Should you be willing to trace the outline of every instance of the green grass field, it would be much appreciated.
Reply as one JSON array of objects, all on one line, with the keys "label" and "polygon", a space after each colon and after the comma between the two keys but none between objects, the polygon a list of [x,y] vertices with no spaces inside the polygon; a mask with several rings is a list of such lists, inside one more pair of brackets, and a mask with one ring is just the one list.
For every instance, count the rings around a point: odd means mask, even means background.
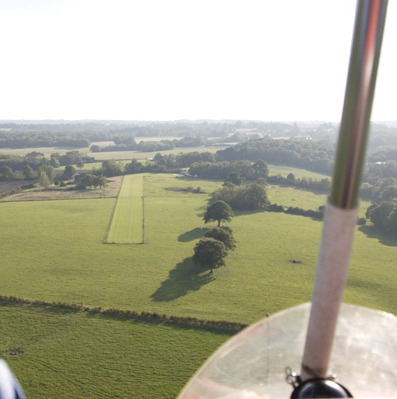
[{"label": "green grass field", "polygon": [[191,376],[207,357],[230,336],[200,331],[111,319],[83,312],[60,311],[48,308],[17,304],[12,306],[0,306],[0,316],[1,354],[18,378],[28,398],[143,398],[174,398]]},{"label": "green grass field", "polygon": [[[318,210],[319,207],[325,205],[327,200],[327,194],[303,190],[297,188],[274,185],[269,185],[267,189],[268,198],[271,203],[275,203],[287,207],[298,207],[306,209]],[[370,201],[360,201],[359,217],[364,217],[367,209],[371,203]]]},{"label": "green grass field", "polygon": [[107,243],[130,244],[142,244],[144,241],[144,215],[143,192],[143,177],[140,173],[139,175],[128,175],[124,177],[113,215],[106,241]]},{"label": "green grass field", "polygon": [[302,177],[311,178],[317,180],[319,180],[325,178],[329,178],[331,177],[327,175],[314,172],[308,171],[304,169],[295,168],[286,166],[274,165],[269,165],[271,164],[268,165],[269,171],[269,175],[280,175],[286,178],[289,173],[293,173],[296,179],[297,178],[304,178]]},{"label": "green grass field", "polygon": [[[48,157],[54,153],[64,154],[70,151],[78,151],[83,154],[94,158],[98,161],[109,160],[129,160],[134,159],[145,160],[153,158],[158,152],[164,155],[191,152],[208,152],[215,153],[216,151],[225,149],[228,146],[222,145],[224,146],[213,146],[191,147],[176,148],[171,150],[147,152],[129,151],[94,152],[89,152],[89,147],[75,148],[44,147],[36,148],[19,148],[15,149],[5,148],[0,148],[0,154],[15,155],[24,156],[29,153],[34,151],[39,152]],[[91,144],[97,144],[105,146],[112,142],[100,142]],[[148,139],[147,141],[152,141]]]},{"label": "green grass field", "polygon": [[226,148],[226,146],[205,146],[201,147],[190,147],[178,148],[170,150],[148,152],[128,151],[101,152],[87,154],[93,157],[98,161],[109,160],[129,160],[133,159],[144,160],[151,159],[159,152],[163,155],[167,155],[172,154],[176,155],[181,153],[192,152],[207,152],[214,153],[218,151]]},{"label": "green grass field", "polygon": [[[251,322],[268,313],[272,313],[310,299],[312,280],[322,224],[306,217],[264,212],[237,214],[230,224],[237,241],[237,249],[226,257],[226,267],[218,269],[213,276],[197,275],[191,260],[194,245],[210,225],[205,225],[202,216],[207,204],[207,195],[165,190],[170,187],[200,186],[208,193],[222,184],[159,174],[145,176],[145,244],[134,246],[104,245],[103,242],[116,200],[111,198],[85,200],[0,203],[1,241],[0,292],[5,295],[50,301],[82,303],[88,306],[101,306],[197,317],[206,319]],[[364,278],[361,284],[347,289],[349,301],[359,303],[370,294],[372,306],[396,313],[397,293],[387,298],[374,287],[368,292],[374,280],[391,288],[396,281],[396,274],[389,261],[397,256],[396,245],[384,245],[371,232],[357,230],[356,246],[362,249],[352,260],[352,271],[360,265]],[[303,260],[301,267],[289,263],[289,259]]]},{"label": "green grass field", "polygon": [[[322,223],[306,217],[266,212],[252,213],[237,213],[230,224],[237,241],[237,248],[226,257],[226,266],[216,270],[213,275],[198,272],[191,259],[194,245],[211,225],[205,225],[202,219],[210,193],[223,183],[161,174],[145,175],[145,245],[104,245],[103,241],[116,203],[116,198],[0,203],[0,294],[51,302],[62,302],[183,316],[250,323],[264,316],[310,300]],[[6,358],[31,397],[76,397],[84,385],[87,397],[110,397],[110,392],[122,384],[135,397],[173,397],[192,372],[211,351],[228,337],[198,331],[109,320],[80,313],[45,311],[25,306],[0,306],[3,357],[11,347],[23,348],[23,356]],[[397,239],[377,233],[369,226],[357,228],[345,301],[390,312],[397,313],[397,270],[395,266],[397,255]],[[309,192],[275,186],[269,188],[269,199],[280,204],[312,209],[320,201],[320,197]],[[168,189],[200,186],[207,194],[198,194]],[[204,345],[201,340],[210,342],[204,351],[190,357],[186,355]],[[169,358],[180,341],[181,350],[171,365]],[[187,373],[175,370],[179,377],[172,374],[177,365]],[[291,264],[290,259],[299,259],[302,264]],[[164,352],[164,359],[155,356]],[[119,397],[128,397],[124,390]]]}]

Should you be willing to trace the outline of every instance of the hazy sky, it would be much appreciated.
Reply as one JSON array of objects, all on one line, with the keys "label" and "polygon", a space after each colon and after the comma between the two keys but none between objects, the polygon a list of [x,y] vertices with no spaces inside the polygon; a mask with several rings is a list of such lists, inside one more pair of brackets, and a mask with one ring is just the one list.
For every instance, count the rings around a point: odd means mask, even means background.
[{"label": "hazy sky", "polygon": [[[62,0],[0,0],[0,35],[1,39],[0,84],[0,119],[115,119],[138,120],[215,119],[248,119],[280,121],[318,120],[339,121],[342,109],[356,4],[354,0]],[[372,120],[397,120],[397,0],[390,0],[374,107]]]}]

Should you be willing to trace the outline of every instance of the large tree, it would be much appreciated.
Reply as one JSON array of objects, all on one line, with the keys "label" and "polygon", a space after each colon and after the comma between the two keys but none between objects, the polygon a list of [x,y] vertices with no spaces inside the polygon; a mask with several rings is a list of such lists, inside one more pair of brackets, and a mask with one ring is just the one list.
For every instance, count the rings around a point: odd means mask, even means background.
[{"label": "large tree", "polygon": [[67,165],[63,173],[62,178],[64,180],[70,180],[76,172],[76,169],[71,165]]},{"label": "large tree", "polygon": [[218,267],[224,265],[224,259],[227,254],[227,250],[225,244],[222,242],[213,238],[202,238],[196,245],[194,251],[193,261],[198,264],[205,268],[209,268],[212,274],[213,269]]},{"label": "large tree", "polygon": [[0,169],[0,180],[12,180],[14,176],[13,173],[12,169],[8,166],[1,166]]},{"label": "large tree", "polygon": [[370,220],[376,227],[389,232],[396,233],[397,231],[396,225],[397,219],[397,202],[391,201],[384,201],[379,204],[375,203],[371,204],[366,213],[366,217],[370,219]]},{"label": "large tree", "polygon": [[26,180],[30,180],[35,178],[35,173],[31,167],[30,165],[25,165],[23,169],[23,173],[24,177]]},{"label": "large tree", "polygon": [[82,189],[86,189],[88,187],[92,188],[93,184],[94,186],[95,176],[92,174],[87,173],[82,176],[78,185],[78,188]]},{"label": "large tree", "polygon": [[242,184],[243,180],[240,173],[236,171],[234,171],[229,174],[225,181],[226,184],[231,183],[235,185],[239,186]]},{"label": "large tree", "polygon": [[270,204],[267,196],[265,187],[257,183],[253,183],[243,186],[226,185],[211,194],[211,195],[214,200],[227,202],[233,209],[246,210],[263,210]]},{"label": "large tree", "polygon": [[95,188],[98,186],[101,188],[107,186],[107,178],[103,175],[95,175],[93,180],[93,184]]},{"label": "large tree", "polygon": [[234,215],[232,209],[229,204],[221,200],[219,200],[208,206],[203,218],[206,223],[213,221],[218,221],[218,228],[222,220],[225,221],[230,221]]},{"label": "large tree", "polygon": [[46,174],[50,184],[52,184],[56,175],[56,173],[54,169],[51,165],[43,164],[45,165],[40,165],[38,169],[38,175],[40,179],[40,174],[41,176],[44,172]]},{"label": "large tree", "polygon": [[223,242],[227,249],[233,250],[236,246],[236,242],[234,238],[233,233],[231,228],[227,226],[223,226],[219,227],[215,227],[206,232],[205,235],[206,238],[213,238],[219,241]]},{"label": "large tree", "polygon": [[255,171],[256,177],[257,178],[266,178],[268,175],[268,167],[266,163],[262,160],[259,160],[253,164],[253,167]]}]

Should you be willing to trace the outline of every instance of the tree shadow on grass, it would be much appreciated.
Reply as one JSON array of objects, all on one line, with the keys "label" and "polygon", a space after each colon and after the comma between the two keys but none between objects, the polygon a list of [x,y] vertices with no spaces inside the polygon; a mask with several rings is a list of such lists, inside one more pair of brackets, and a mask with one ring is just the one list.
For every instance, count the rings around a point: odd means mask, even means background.
[{"label": "tree shadow on grass", "polygon": [[372,226],[362,226],[358,228],[358,230],[365,234],[369,238],[373,238],[378,239],[378,241],[382,244],[389,246],[397,246],[397,237],[394,236],[388,233],[378,230],[376,227]]},{"label": "tree shadow on grass", "polygon": [[190,292],[199,290],[204,285],[214,280],[213,274],[207,271],[201,272],[198,266],[194,264],[192,258],[185,258],[182,262],[178,263],[174,269],[169,272],[168,279],[162,282],[160,287],[151,295],[151,299],[156,302],[166,302],[174,300],[189,293]]},{"label": "tree shadow on grass", "polygon": [[208,228],[195,228],[195,229],[188,231],[182,234],[178,237],[178,241],[182,242],[186,242],[190,241],[203,237],[203,236],[208,230]]}]

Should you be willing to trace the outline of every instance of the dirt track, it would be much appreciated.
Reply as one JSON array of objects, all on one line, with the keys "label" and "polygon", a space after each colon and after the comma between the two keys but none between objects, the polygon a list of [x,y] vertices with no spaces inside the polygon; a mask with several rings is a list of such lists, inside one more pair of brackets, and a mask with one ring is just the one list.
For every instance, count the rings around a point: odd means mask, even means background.
[{"label": "dirt track", "polygon": [[1,183],[0,181],[0,193],[10,191],[19,187],[22,185],[28,184],[33,182],[35,181],[9,181],[11,182],[6,181],[2,181]]},{"label": "dirt track", "polygon": [[[120,185],[122,181],[122,176],[108,178],[108,186],[104,188],[100,189],[75,190],[57,189],[53,189],[37,191],[23,191],[0,199],[0,202],[23,201],[61,200],[76,199],[104,198],[111,197],[117,197],[119,192]],[[2,192],[7,191],[17,187],[19,185],[15,185]]]}]

